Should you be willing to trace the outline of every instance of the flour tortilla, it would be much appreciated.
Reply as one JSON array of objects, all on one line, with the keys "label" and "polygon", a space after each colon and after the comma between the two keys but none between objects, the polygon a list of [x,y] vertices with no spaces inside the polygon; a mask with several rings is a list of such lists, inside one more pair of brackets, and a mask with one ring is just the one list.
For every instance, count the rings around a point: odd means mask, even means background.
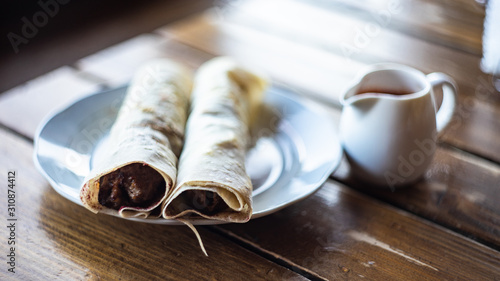
[{"label": "flour tortilla", "polygon": [[[245,222],[250,219],[252,212],[252,183],[245,169],[245,155],[250,142],[249,127],[263,96],[264,91],[267,86],[267,80],[250,71],[243,68],[228,57],[220,57],[211,60],[203,65],[198,71],[195,79],[194,88],[191,98],[191,111],[187,122],[185,144],[179,162],[176,188],[163,204],[163,216],[168,219],[186,219],[193,220],[200,217],[231,222]],[[214,197],[218,202],[211,210],[198,199],[210,197]]]},{"label": "flour tortilla", "polygon": [[[158,59],[145,64],[135,75],[120,108],[117,118],[111,129],[106,154],[99,157],[104,160],[93,169],[85,180],[79,196],[84,206],[95,213],[99,212],[128,217],[145,218],[166,199],[167,195],[171,192],[176,180],[176,168],[178,157],[183,146],[184,132],[190,94],[192,86],[192,74],[183,67],[166,59]],[[117,210],[103,206],[99,202],[100,178],[132,163],[138,163],[149,166],[162,176],[165,182],[165,191],[148,206],[135,207],[131,206],[122,206]]]}]

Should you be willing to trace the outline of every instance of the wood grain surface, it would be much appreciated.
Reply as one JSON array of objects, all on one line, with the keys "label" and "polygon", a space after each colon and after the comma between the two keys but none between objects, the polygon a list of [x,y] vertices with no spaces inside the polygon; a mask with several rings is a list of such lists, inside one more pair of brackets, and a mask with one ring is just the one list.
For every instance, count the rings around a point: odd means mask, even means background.
[{"label": "wood grain surface", "polygon": [[499,262],[500,258],[498,252],[402,211],[390,207],[336,183],[328,182],[313,197],[273,215],[253,221],[244,225],[230,225],[221,227],[223,232],[236,236],[256,248],[262,248],[301,267],[309,269],[325,279],[335,280],[367,278],[369,280],[487,280],[500,274]]},{"label": "wood grain surface", "polygon": [[[500,179],[500,94],[493,89],[490,76],[480,71],[482,23],[485,9],[474,0],[444,1],[377,1],[355,2],[342,0],[326,1],[290,0],[269,1],[246,0],[237,2],[171,1],[155,1],[140,8],[132,4],[108,18],[89,18],[89,24],[78,34],[63,38],[57,28],[33,42],[19,58],[9,57],[0,69],[3,91],[26,80],[33,80],[0,94],[0,182],[7,182],[7,171],[16,170],[18,266],[16,276],[1,268],[0,280],[335,280],[500,280],[500,210],[498,206]],[[375,188],[351,176],[349,164],[343,159],[341,165],[318,191],[307,199],[268,216],[242,224],[197,227],[209,254],[208,258],[203,255],[193,234],[187,227],[144,224],[104,215],[96,215],[58,195],[36,169],[32,161],[32,141],[38,125],[49,112],[93,92],[126,84],[140,64],[152,58],[167,57],[185,64],[194,71],[205,61],[217,55],[229,55],[269,73],[276,87],[287,87],[325,106],[337,123],[341,109],[337,98],[358,71],[372,63],[390,61],[411,65],[427,73],[441,71],[451,75],[459,85],[457,109],[451,123],[439,136],[438,148],[430,168],[418,183],[395,190]],[[7,243],[0,243],[0,254],[8,253]],[[31,70],[22,71],[29,61],[35,64]],[[7,198],[7,189],[2,188],[0,196]],[[47,55],[30,57],[32,52]],[[213,5],[208,11],[198,11]],[[0,234],[8,236],[5,228]]]},{"label": "wood grain surface", "polygon": [[349,174],[350,167],[346,160],[334,174],[333,178],[349,185],[365,193],[385,201],[393,205],[433,221],[476,240],[480,241],[500,251],[500,209],[495,199],[497,195],[500,181],[500,165],[493,163],[456,149],[452,147],[443,145],[438,148],[432,165],[420,181],[412,185],[395,190],[373,187],[354,178]]},{"label": "wood grain surface", "polygon": [[32,139],[37,127],[42,120],[52,112],[61,108],[73,102],[77,99],[97,91],[100,89],[99,84],[78,74],[78,71],[68,66],[64,66],[30,81],[22,85],[3,93],[0,97],[0,123]]}]

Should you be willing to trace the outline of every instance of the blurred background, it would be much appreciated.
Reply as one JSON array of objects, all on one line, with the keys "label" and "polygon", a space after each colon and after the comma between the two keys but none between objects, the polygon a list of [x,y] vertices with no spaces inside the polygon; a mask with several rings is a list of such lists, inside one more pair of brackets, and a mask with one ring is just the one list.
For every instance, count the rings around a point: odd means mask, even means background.
[{"label": "blurred background", "polygon": [[77,60],[107,47],[118,43],[142,33],[147,32],[193,13],[201,11],[212,5],[214,1],[192,0],[184,1],[170,0],[133,1],[129,0],[106,0],[102,1],[94,0],[83,1],[79,0],[52,0],[24,1],[8,0],[2,2],[2,8],[0,12],[0,93],[63,65],[72,64]]},{"label": "blurred background", "polygon": [[[141,2],[129,0],[120,1],[116,0],[97,1],[61,0],[19,1],[7,0],[2,3],[0,31],[0,93],[63,65],[70,65],[82,58],[140,34],[149,32],[212,7],[216,7],[217,17],[221,17],[234,26],[250,27],[258,31],[265,31],[282,38],[306,46],[310,46],[357,61],[372,63],[370,48],[390,50],[386,32],[401,33],[477,56],[482,56],[483,27],[485,16],[485,5],[500,1],[489,2],[470,0],[409,1],[393,0],[362,0],[358,1],[336,0],[323,0],[319,1],[303,0],[254,1],[156,0]],[[399,51],[410,53],[416,51],[415,56],[421,56],[423,51],[401,41]],[[498,42],[500,35],[488,37]],[[482,71],[491,71],[491,67],[483,67]]]}]

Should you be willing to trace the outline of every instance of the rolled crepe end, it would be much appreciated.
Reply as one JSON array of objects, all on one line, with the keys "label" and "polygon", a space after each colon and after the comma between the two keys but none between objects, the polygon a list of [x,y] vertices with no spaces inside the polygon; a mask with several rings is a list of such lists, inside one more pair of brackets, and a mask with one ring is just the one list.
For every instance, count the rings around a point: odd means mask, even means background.
[{"label": "rolled crepe end", "polygon": [[[91,180],[85,183],[80,191],[80,200],[83,204],[83,206],[91,211],[96,214],[102,209],[102,207],[98,200],[99,194],[99,182],[98,182]],[[97,187],[93,188],[89,187],[94,185],[92,184],[97,184]]]},{"label": "rolled crepe end", "polygon": [[240,64],[228,57],[217,57],[203,64],[198,70],[195,79],[195,85],[191,98],[191,110],[186,127],[186,141],[179,161],[176,187],[164,205],[162,214],[168,219],[182,218],[197,219],[201,217],[209,219],[231,222],[246,222],[251,218],[252,210],[252,183],[245,169],[245,155],[247,146],[250,142],[250,125],[257,115],[252,113],[259,107],[268,83],[262,76]]},{"label": "rolled crepe end", "polygon": [[[176,168],[179,155],[182,147],[190,93],[192,88],[192,72],[184,66],[168,59],[158,58],[144,63],[134,76],[121,105],[115,121],[109,132],[109,147],[103,149],[101,159],[87,176],[80,190],[80,200],[86,208],[95,213],[104,213],[126,217],[147,217],[150,213],[157,214],[153,209],[158,208],[170,192],[176,179]],[[132,185],[129,179],[125,185],[118,184],[118,176],[114,179],[104,177],[130,164],[136,163],[149,166],[160,174],[165,181],[165,190],[159,188],[160,184],[157,176],[148,178],[147,172],[137,170],[129,173],[141,176],[141,184],[136,183]],[[112,187],[112,181],[116,181],[116,187]],[[114,191],[113,198],[109,190]],[[124,185],[128,190],[123,190]],[[127,192],[128,197],[123,196]]]},{"label": "rolled crepe end", "polygon": [[[143,162],[130,162],[108,171],[95,176],[86,182],[81,189],[80,194],[80,199],[84,207],[85,207],[94,213],[102,213],[114,215],[118,215],[122,217],[131,218],[147,218],[154,209],[159,207],[166,197],[169,190],[171,190],[173,183],[172,179],[167,174],[156,168]],[[102,205],[99,200],[100,184],[101,178],[111,173],[132,164],[140,164],[149,166],[157,172],[163,178],[165,185],[165,190],[162,197],[158,197],[158,200],[151,203],[145,207],[137,206],[122,206],[118,209],[115,209]]]},{"label": "rolled crepe end", "polygon": [[[216,220],[238,223],[243,223],[249,221],[252,215],[251,196],[244,196],[238,192],[230,191],[233,188],[226,186],[200,186],[204,184],[201,182],[197,187],[195,183],[190,183],[196,186],[184,186],[174,194],[165,202],[162,213],[165,218],[170,219],[174,219],[187,218],[192,215],[196,215],[202,218]],[[198,196],[206,196],[206,192],[210,192],[212,200],[216,195],[219,206],[211,206],[215,209],[207,212],[203,200],[200,204]],[[188,196],[188,192],[199,192],[196,195],[193,193]],[[226,206],[221,210],[218,208]]]}]

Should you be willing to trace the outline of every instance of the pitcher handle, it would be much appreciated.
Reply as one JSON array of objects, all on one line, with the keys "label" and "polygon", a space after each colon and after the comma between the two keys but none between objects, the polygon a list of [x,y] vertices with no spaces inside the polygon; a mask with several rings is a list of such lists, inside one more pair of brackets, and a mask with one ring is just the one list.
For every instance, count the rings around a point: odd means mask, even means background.
[{"label": "pitcher handle", "polygon": [[[458,88],[454,80],[449,76],[443,73],[438,72],[434,72],[427,75],[427,79],[433,88],[440,86],[442,86],[443,98],[441,105],[436,113],[436,121],[437,131],[439,132],[447,126],[451,120],[456,106],[456,97]],[[432,98],[436,100],[434,96]]]}]

